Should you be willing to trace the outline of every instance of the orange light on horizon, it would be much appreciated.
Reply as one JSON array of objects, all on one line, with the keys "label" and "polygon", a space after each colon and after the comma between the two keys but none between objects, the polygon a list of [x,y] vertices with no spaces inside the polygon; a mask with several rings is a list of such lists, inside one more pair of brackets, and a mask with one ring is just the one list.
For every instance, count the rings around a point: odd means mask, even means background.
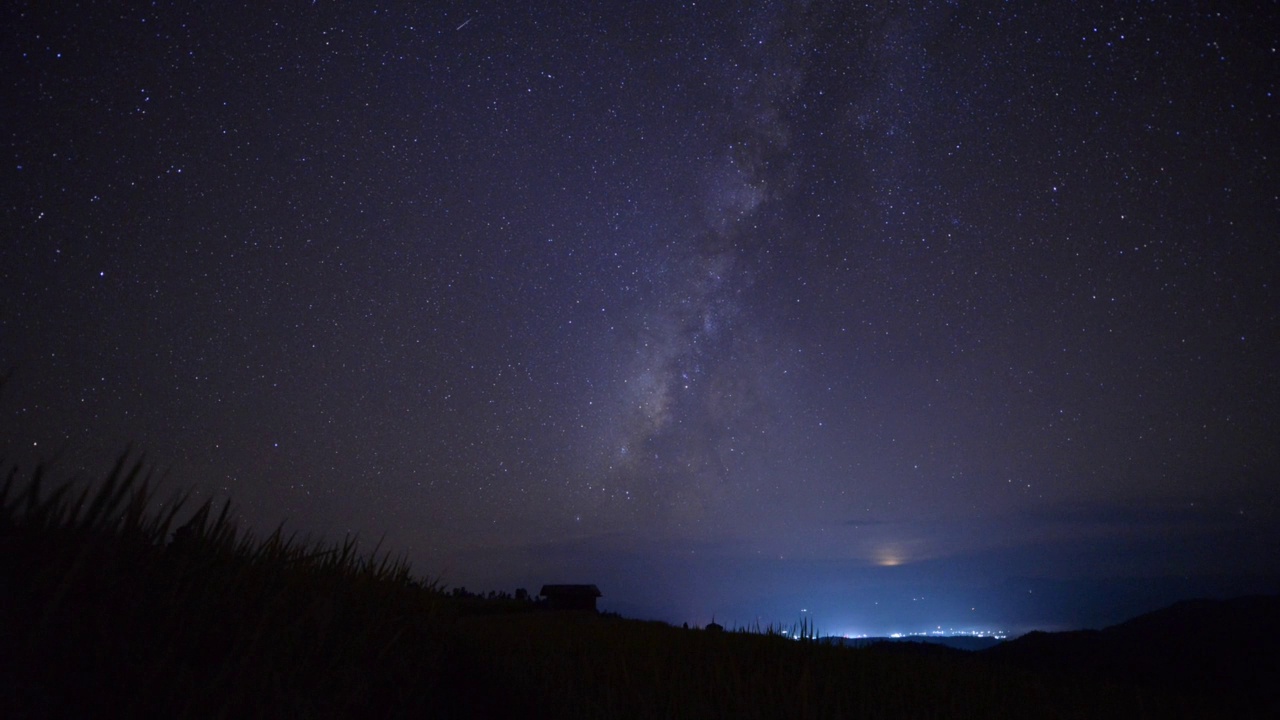
[{"label": "orange light on horizon", "polygon": [[882,548],[876,555],[875,562],[878,566],[885,567],[892,567],[901,565],[906,561],[902,554],[897,548]]}]

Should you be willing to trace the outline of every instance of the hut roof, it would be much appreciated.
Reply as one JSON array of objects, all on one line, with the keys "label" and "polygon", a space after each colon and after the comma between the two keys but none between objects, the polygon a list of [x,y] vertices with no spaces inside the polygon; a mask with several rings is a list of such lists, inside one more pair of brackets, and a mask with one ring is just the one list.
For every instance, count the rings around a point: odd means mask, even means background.
[{"label": "hut roof", "polygon": [[548,597],[556,596],[565,597],[589,597],[598,598],[603,596],[595,584],[552,584],[543,586],[540,592],[541,596]]}]

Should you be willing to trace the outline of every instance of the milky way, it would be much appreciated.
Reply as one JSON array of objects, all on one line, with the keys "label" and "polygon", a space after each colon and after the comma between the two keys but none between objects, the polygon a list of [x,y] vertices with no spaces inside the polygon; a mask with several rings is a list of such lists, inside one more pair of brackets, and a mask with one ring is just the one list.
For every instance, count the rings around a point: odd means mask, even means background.
[{"label": "milky way", "polygon": [[24,466],[52,458],[62,473],[96,474],[133,446],[199,497],[231,497],[246,527],[377,538],[447,584],[510,589],[550,582],[597,582],[607,608],[680,622],[788,620],[803,608],[832,631],[908,629],[922,623],[1076,626],[1108,622],[1180,597],[1275,591],[1280,576],[1277,423],[1276,77],[1275,8],[1086,3],[1001,8],[961,3],[851,5],[820,2],[560,4],[551,9],[496,2],[60,9],[57,3],[4,9],[0,247],[0,368],[14,371],[0,398],[1,453]]}]

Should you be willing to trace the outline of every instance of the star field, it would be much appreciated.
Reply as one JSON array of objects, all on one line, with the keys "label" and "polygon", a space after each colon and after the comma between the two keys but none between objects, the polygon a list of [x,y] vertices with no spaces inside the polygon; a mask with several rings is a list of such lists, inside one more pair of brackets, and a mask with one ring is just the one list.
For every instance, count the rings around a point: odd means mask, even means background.
[{"label": "star field", "polygon": [[788,620],[805,607],[826,631],[889,631],[927,622],[1069,627],[1110,622],[1179,598],[1280,590],[1277,382],[1277,57],[1275,8],[1094,3],[1029,7],[955,2],[853,5],[820,1],[791,3],[393,3],[7,7],[3,12],[3,165],[0,170],[0,368],[13,370],[0,398],[0,452],[27,467],[43,458],[67,473],[98,474],[129,445],[201,496],[231,497],[245,526],[335,536],[356,532],[410,558],[417,572],[476,589],[594,581],[606,608],[679,622]]}]

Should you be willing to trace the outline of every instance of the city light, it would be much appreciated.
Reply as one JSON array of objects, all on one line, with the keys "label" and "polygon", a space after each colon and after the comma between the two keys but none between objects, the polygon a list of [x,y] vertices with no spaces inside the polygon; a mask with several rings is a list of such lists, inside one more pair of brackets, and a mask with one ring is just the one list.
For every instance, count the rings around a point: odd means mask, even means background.
[{"label": "city light", "polygon": [[968,637],[995,640],[1008,640],[1008,634],[1005,630],[993,629],[967,629],[945,628],[936,625],[933,630],[901,631],[882,634],[855,633],[851,632],[842,633],[840,637],[853,640],[860,639],[872,639],[880,637],[894,639],[957,637]]}]

